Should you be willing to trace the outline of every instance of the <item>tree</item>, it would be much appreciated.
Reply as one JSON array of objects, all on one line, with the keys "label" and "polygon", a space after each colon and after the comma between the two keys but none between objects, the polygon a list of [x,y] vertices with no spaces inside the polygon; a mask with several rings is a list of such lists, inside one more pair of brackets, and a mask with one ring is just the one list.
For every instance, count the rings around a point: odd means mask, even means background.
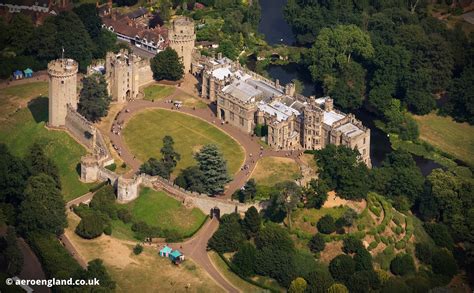
[{"label": "tree", "polygon": [[176,166],[178,161],[180,160],[180,154],[174,151],[173,144],[174,146],[174,142],[171,136],[165,136],[163,139],[163,146],[160,151],[162,155],[161,161],[155,158],[151,158],[146,162],[140,166],[140,172],[145,173],[149,175],[154,176],[158,175],[164,178],[169,179],[171,174]]},{"label": "tree", "polygon": [[28,175],[28,167],[24,161],[12,155],[4,144],[0,144],[0,202],[8,202],[13,203],[18,206],[23,198],[23,192],[25,188]]},{"label": "tree", "polygon": [[467,122],[472,125],[474,125],[474,107],[472,106],[474,103],[474,66],[469,66],[464,69],[461,74],[458,78],[453,79],[450,85],[447,90],[447,93],[449,98],[447,102],[442,109],[442,113],[448,114],[452,116],[456,121],[463,122]]},{"label": "tree", "polygon": [[[358,215],[357,214],[355,210],[351,208],[348,208],[343,214],[336,222],[336,227],[339,228],[344,226],[348,227],[352,226],[352,225],[357,218]],[[339,223],[340,226],[338,226],[338,221]]]},{"label": "tree", "polygon": [[365,98],[365,87],[366,71],[361,65],[355,62],[351,62],[339,73],[337,73],[334,86],[330,86],[326,83],[331,80],[331,76],[326,75],[325,84],[326,87],[325,94],[332,96],[336,104],[344,110],[348,111],[360,108]]},{"label": "tree", "polygon": [[326,215],[319,219],[319,220],[317,223],[317,227],[319,232],[325,234],[329,234],[333,233],[336,229],[335,223],[333,217],[330,215]]},{"label": "tree", "polygon": [[356,271],[373,271],[372,257],[370,253],[364,248],[357,250],[357,251],[353,258],[355,262],[355,267]]},{"label": "tree", "polygon": [[16,13],[13,17],[8,27],[7,38],[7,44],[13,49],[16,54],[21,55],[28,47],[33,34],[34,28],[31,18],[21,13]]},{"label": "tree", "polygon": [[256,235],[255,240],[255,244],[258,250],[262,250],[263,248],[267,248],[276,250],[277,249],[282,252],[291,253],[295,251],[294,244],[287,230],[278,225],[269,223]]},{"label": "tree", "polygon": [[390,265],[390,269],[393,274],[397,275],[406,276],[404,275],[412,274],[416,272],[414,261],[411,255],[407,254],[398,254],[392,261]]},{"label": "tree", "polygon": [[60,54],[60,48],[64,48],[64,57],[76,60],[79,64],[79,69],[84,72],[91,63],[92,59],[92,53],[95,48],[87,31],[79,17],[73,12],[69,12],[62,12],[54,18],[57,29],[57,36],[56,43],[58,54]]},{"label": "tree", "polygon": [[343,249],[342,247],[343,252],[344,252],[348,254],[352,253],[356,253],[360,250],[361,250],[365,249],[361,240],[353,236],[350,236],[343,239]]},{"label": "tree", "polygon": [[47,18],[43,24],[35,29],[32,36],[29,48],[29,53],[39,59],[46,62],[53,59],[57,58],[60,51],[57,47],[56,41],[57,33],[57,28],[54,22],[54,18]]},{"label": "tree", "polygon": [[338,283],[334,283],[330,288],[329,286],[327,293],[349,293],[349,291],[345,285]]},{"label": "tree", "polygon": [[198,161],[198,165],[203,174],[203,184],[207,193],[211,195],[216,195],[223,192],[224,188],[224,185],[230,181],[230,178],[228,174],[226,161],[216,145],[205,145],[200,152],[195,155],[195,159]]},{"label": "tree", "polygon": [[31,145],[29,149],[29,153],[26,157],[26,161],[28,165],[30,173],[33,175],[38,175],[42,173],[48,175],[54,179],[57,188],[61,190],[61,183],[59,174],[59,170],[52,160],[46,156],[43,146],[36,142]]},{"label": "tree", "polygon": [[102,22],[98,14],[98,11],[95,3],[85,3],[73,8],[73,12],[77,15],[82,22],[89,35],[91,39],[96,39],[100,36],[101,30]]},{"label": "tree", "polygon": [[423,243],[416,243],[415,246],[415,254],[418,259],[423,263],[427,264],[431,264],[432,260],[433,251],[430,245]]},{"label": "tree", "polygon": [[334,282],[333,278],[325,271],[313,271],[306,277],[307,283],[308,281],[308,285],[307,292],[322,293],[327,292],[327,291],[331,286]]},{"label": "tree", "polygon": [[207,193],[206,188],[204,184],[204,174],[198,166],[192,166],[182,170],[175,180],[175,184],[187,190],[194,192],[203,193]]},{"label": "tree", "polygon": [[238,56],[239,55],[237,49],[232,41],[228,39],[221,41],[219,45],[218,52],[221,52],[224,56],[230,58],[228,59],[236,60],[236,59]]},{"label": "tree", "polygon": [[323,236],[319,233],[318,233],[314,235],[308,243],[308,246],[313,253],[317,253],[323,251],[326,245],[326,243]]},{"label": "tree", "polygon": [[169,47],[160,52],[153,57],[150,64],[153,74],[154,80],[162,80],[164,79],[176,81],[181,79],[184,74],[184,67],[182,63],[179,59],[178,55],[176,51]]},{"label": "tree", "polygon": [[82,82],[83,86],[80,93],[80,97],[78,105],[78,112],[91,122],[96,122],[107,115],[109,106],[112,98],[108,95],[107,84],[103,75],[97,74],[92,74],[94,75],[84,77]]},{"label": "tree", "polygon": [[310,208],[314,208],[318,209],[322,207],[328,198],[328,194],[329,188],[327,184],[324,180],[320,179],[319,180],[311,179],[308,187],[303,189],[303,193],[307,200],[306,207]]},{"label": "tree", "polygon": [[107,215],[111,219],[116,219],[117,217],[116,197],[115,195],[113,186],[107,185],[98,190],[94,195],[89,205],[91,209],[99,211]]},{"label": "tree", "polygon": [[[96,278],[99,280],[100,286],[105,291],[112,291],[116,288],[116,284],[108,273],[101,259],[95,259],[91,261],[88,264],[87,270],[82,278],[83,279],[89,279]],[[91,290],[95,291],[94,289]]]},{"label": "tree", "polygon": [[358,292],[363,293],[373,291],[380,289],[380,282],[375,272],[371,270],[365,270],[356,272],[351,276],[350,276],[347,282],[347,286],[350,292]]},{"label": "tree", "polygon": [[244,186],[243,189],[239,190],[238,193],[239,202],[244,203],[254,198],[257,191],[257,188],[255,180],[252,178],[253,179],[249,179]]},{"label": "tree", "polygon": [[232,252],[238,250],[244,240],[244,236],[241,230],[240,223],[239,224],[240,216],[234,213],[222,216],[221,221],[219,228],[208,241],[208,247],[214,250],[219,253]]},{"label": "tree", "polygon": [[237,252],[232,259],[232,263],[237,269],[240,275],[245,276],[243,277],[248,277],[253,275],[255,271],[255,261],[257,252],[255,247],[251,243],[245,242],[239,248]]},{"label": "tree", "polygon": [[265,211],[266,216],[272,219],[272,221],[279,222],[283,221],[283,219],[287,216],[288,224],[291,231],[291,212],[296,208],[301,196],[301,189],[295,182],[291,181],[282,181],[284,182],[277,183],[274,187],[274,189],[271,195],[271,203],[269,207]]},{"label": "tree", "polygon": [[[4,258],[5,263],[4,264],[6,268],[6,272],[10,275],[14,276],[20,273],[23,267],[24,260],[23,255],[18,245],[17,237],[16,232],[14,228],[9,226],[7,229],[6,236],[4,237],[6,244],[5,242],[6,247],[3,248],[2,254]],[[1,255],[0,258],[1,260]]]},{"label": "tree", "polygon": [[370,36],[355,25],[339,25],[333,28],[325,28],[321,30],[314,44],[309,52],[309,56],[310,64],[309,69],[314,80],[321,80],[324,74],[329,74],[338,70],[344,70],[348,64],[350,64],[353,56],[361,57],[367,59],[371,58],[375,52],[370,39]]},{"label": "tree", "polygon": [[20,212],[18,216],[18,228],[25,234],[35,231],[45,231],[59,235],[63,233],[63,230],[67,225],[65,210],[65,203],[59,189],[57,188],[56,183],[49,175],[39,173],[41,174],[29,178],[24,193],[24,199],[20,206]]},{"label": "tree", "polygon": [[255,265],[256,274],[268,276],[278,281],[282,286],[289,287],[291,281],[297,277],[295,273],[296,269],[294,262],[294,251],[289,252],[278,248],[278,246],[274,246],[270,247],[264,247],[257,250],[257,255]]},{"label": "tree", "polygon": [[99,237],[103,233],[104,229],[104,224],[105,226],[104,220],[99,214],[95,212],[91,212],[84,215],[75,230],[76,234],[77,234],[83,238],[88,239],[93,239]]},{"label": "tree", "polygon": [[337,281],[346,282],[355,271],[355,263],[353,259],[349,255],[341,254],[332,259],[329,265],[329,270],[333,278]]},{"label": "tree", "polygon": [[447,226],[441,223],[426,223],[425,222],[424,227],[426,231],[433,239],[436,245],[447,248],[451,250],[454,246],[454,242],[451,236]]},{"label": "tree", "polygon": [[261,218],[257,210],[254,206],[252,206],[245,212],[245,216],[242,222],[242,229],[243,231],[247,236],[249,238],[255,237],[259,231],[261,227]]},{"label": "tree", "polygon": [[143,246],[139,244],[137,244],[133,249],[134,254],[137,255],[141,254],[143,251]]},{"label": "tree", "polygon": [[447,251],[443,249],[438,249],[433,253],[432,260],[431,264],[433,272],[436,274],[440,274],[448,277],[451,278],[455,275],[456,275],[458,269],[456,261],[452,255]]},{"label": "tree", "polygon": [[288,290],[289,293],[304,293],[307,287],[307,284],[306,280],[300,277],[298,277],[292,281]]}]

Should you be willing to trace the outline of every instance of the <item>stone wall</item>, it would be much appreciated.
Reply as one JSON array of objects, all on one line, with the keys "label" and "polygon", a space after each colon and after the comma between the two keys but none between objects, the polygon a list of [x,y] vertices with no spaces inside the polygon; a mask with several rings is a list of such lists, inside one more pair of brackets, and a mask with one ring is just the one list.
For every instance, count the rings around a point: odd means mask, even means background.
[{"label": "stone wall", "polygon": [[150,66],[149,60],[142,60],[139,65],[139,71],[138,69],[139,79],[139,87],[142,87],[154,81],[153,77],[153,73]]},{"label": "stone wall", "polygon": [[81,144],[85,145],[88,149],[92,149],[95,145],[94,140],[94,136],[96,132],[96,128],[88,121],[71,107],[68,105],[67,109],[67,113],[65,121],[65,126],[69,131]]}]

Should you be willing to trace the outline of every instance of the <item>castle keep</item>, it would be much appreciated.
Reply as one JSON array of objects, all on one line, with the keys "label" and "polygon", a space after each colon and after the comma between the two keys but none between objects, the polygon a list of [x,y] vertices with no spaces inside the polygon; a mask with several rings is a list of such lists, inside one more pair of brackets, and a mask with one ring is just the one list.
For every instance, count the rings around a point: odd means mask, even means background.
[{"label": "castle keep", "polygon": [[190,72],[192,60],[191,59],[192,54],[195,44],[196,35],[194,29],[194,21],[187,17],[181,16],[173,20],[171,29],[168,34],[169,42],[169,46],[176,51],[182,62],[184,66],[184,73]]},{"label": "castle keep", "polygon": [[275,150],[317,150],[323,148],[328,144],[343,145],[359,151],[362,160],[370,167],[370,129],[366,128],[353,114],[346,114],[334,108],[333,101],[330,97],[319,98],[303,96],[295,93],[295,87],[291,83],[284,86],[280,85],[278,79],[274,82],[263,77],[243,67],[238,63],[219,55],[217,59],[197,56],[201,61],[193,63],[193,73],[202,75],[201,97],[217,102],[217,117],[249,134],[253,132],[256,125],[267,125],[268,133],[265,139],[269,146]]}]

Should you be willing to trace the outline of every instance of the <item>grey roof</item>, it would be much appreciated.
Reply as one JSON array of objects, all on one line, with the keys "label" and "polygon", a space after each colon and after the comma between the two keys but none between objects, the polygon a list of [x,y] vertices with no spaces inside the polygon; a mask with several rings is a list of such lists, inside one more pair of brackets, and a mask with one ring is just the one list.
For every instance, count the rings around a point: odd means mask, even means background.
[{"label": "grey roof", "polygon": [[142,16],[146,14],[147,14],[148,10],[145,8],[142,7],[137,10],[134,11],[127,14],[126,14],[129,18],[134,19]]},{"label": "grey roof", "polygon": [[262,91],[244,82],[235,82],[223,88],[223,91],[228,94],[244,102],[246,102],[262,94]]}]

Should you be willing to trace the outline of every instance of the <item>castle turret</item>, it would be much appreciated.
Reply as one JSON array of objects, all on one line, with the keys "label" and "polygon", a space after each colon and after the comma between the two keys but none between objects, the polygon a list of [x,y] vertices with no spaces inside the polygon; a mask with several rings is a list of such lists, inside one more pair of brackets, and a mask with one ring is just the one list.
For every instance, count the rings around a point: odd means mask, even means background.
[{"label": "castle turret", "polygon": [[67,113],[67,105],[69,104],[73,109],[77,109],[78,98],[77,91],[77,81],[78,63],[71,59],[57,59],[48,63],[49,87],[49,114],[48,125],[52,127],[59,127],[64,126]]},{"label": "castle turret", "polygon": [[190,72],[191,66],[191,62],[192,52],[195,45],[195,41],[196,37],[194,29],[194,21],[187,17],[180,16],[173,21],[171,30],[169,31],[169,35],[170,47],[175,50],[182,61],[184,68],[185,73]]},{"label": "castle turret", "polygon": [[332,99],[328,97],[328,98],[325,99],[324,103],[324,107],[325,111],[329,111],[328,112],[332,111],[334,107],[333,106],[333,99]]},{"label": "castle turret", "polygon": [[285,95],[290,96],[294,96],[296,91],[295,86],[293,83],[288,83],[287,85],[286,83],[285,90]]}]

